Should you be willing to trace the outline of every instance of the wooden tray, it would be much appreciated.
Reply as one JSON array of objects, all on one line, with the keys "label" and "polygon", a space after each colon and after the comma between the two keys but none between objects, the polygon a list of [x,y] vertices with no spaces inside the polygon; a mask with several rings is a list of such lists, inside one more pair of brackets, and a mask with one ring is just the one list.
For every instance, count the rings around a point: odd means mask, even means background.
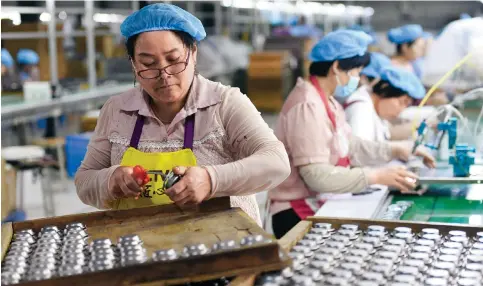
[{"label": "wooden tray", "polygon": [[[327,217],[309,217],[305,220],[300,222],[289,232],[278,241],[284,250],[288,252],[311,228],[313,223],[317,223],[321,222],[326,223],[331,223],[334,228],[338,228],[342,224],[357,224],[361,228],[366,228],[371,225],[380,225],[386,227],[386,229],[393,229],[400,226],[404,226],[412,228],[414,232],[418,232],[425,228],[438,228],[441,234],[446,234],[451,230],[461,230],[466,232],[468,236],[474,237],[477,232],[483,231],[483,227],[479,227],[459,224],[433,223],[412,222],[404,221],[375,220]],[[266,271],[260,271],[256,274],[244,275],[238,277],[231,282],[229,286],[253,286],[255,283],[256,277]]]},{"label": "wooden tray", "polygon": [[[267,238],[273,238],[265,232],[239,208],[230,208],[229,198],[221,198],[208,201],[200,206],[181,209],[174,205],[170,205],[119,211],[107,211],[34,220],[9,224],[2,226],[2,260],[14,232],[25,229],[32,229],[36,231],[47,225],[55,225],[62,229],[67,223],[80,222],[85,224],[91,240],[99,238],[109,238],[115,243],[120,236],[136,233],[142,238],[149,258],[155,250],[173,248],[179,251],[187,244],[204,243],[210,247],[213,243],[223,240],[233,239],[238,242],[244,237],[251,234],[260,234]],[[166,262],[149,262],[139,265],[113,269],[101,272],[89,273],[67,277],[58,277],[47,280],[35,282],[24,282],[18,285],[142,285],[170,285],[189,282],[202,281],[222,277],[230,277],[263,271],[271,271],[281,269],[289,265],[291,261],[274,240],[273,242],[224,252]]]}]

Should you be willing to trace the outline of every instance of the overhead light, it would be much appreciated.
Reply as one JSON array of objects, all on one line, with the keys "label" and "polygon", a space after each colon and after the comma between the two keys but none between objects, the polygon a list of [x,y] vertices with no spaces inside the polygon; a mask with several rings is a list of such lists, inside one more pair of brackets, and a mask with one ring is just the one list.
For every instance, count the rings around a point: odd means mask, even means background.
[{"label": "overhead light", "polygon": [[65,20],[67,17],[67,13],[65,11],[61,11],[58,16],[60,18],[58,19]]},{"label": "overhead light", "polygon": [[93,16],[93,20],[98,23],[121,23],[125,20],[126,16],[117,14],[97,13],[96,12]]},{"label": "overhead light", "polygon": [[21,23],[21,17],[19,12],[0,12],[0,18],[3,19],[7,19],[11,20],[13,25],[20,25]]},{"label": "overhead light", "polygon": [[51,20],[51,16],[50,13],[44,12],[40,15],[40,17],[39,18],[41,22],[49,22]]}]

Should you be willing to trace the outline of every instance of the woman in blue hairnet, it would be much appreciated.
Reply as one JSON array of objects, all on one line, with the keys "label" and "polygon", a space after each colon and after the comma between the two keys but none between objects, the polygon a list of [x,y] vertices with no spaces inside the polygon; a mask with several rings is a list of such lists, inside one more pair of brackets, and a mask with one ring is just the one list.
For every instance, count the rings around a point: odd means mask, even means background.
[{"label": "woman in blue hairnet", "polygon": [[40,75],[38,67],[39,62],[39,58],[38,54],[34,51],[30,49],[20,49],[17,54],[17,63],[19,66],[19,77],[22,82],[29,81],[40,81]]},{"label": "woman in blue hairnet", "polygon": [[[372,39],[364,32],[345,30],[339,30],[328,34],[314,46],[310,54],[311,61],[309,81],[298,79],[296,85],[288,97],[279,116],[275,133],[284,144],[290,159],[292,172],[286,181],[268,193],[271,200],[272,225],[276,237],[281,237],[301,220],[313,214],[321,205],[317,195],[329,193],[359,193],[372,184],[381,184],[399,189],[405,193],[412,193],[416,176],[402,167],[385,167],[377,169],[370,169],[363,167],[376,160],[387,162],[393,159],[407,160],[411,152],[410,147],[400,144],[363,140],[353,135],[345,119],[343,107],[333,97],[348,97],[358,88],[361,70],[371,62],[366,48]],[[418,151],[418,155],[427,156],[423,154]]]},{"label": "woman in blue hairnet", "polygon": [[423,56],[425,47],[425,40],[424,38],[426,34],[423,30],[421,26],[416,24],[412,24],[410,25],[405,25],[397,28],[391,29],[387,32],[388,39],[390,42],[396,45],[396,54],[392,57],[392,61],[393,65],[398,66],[407,70],[414,73],[413,62],[419,58]]},{"label": "woman in blue hairnet", "polygon": [[16,74],[15,67],[15,63],[13,58],[6,48],[1,48],[1,86],[2,90],[17,90],[21,87]]},{"label": "woman in blue hairnet", "polygon": [[[229,196],[232,206],[239,207],[257,222],[261,224],[255,193],[274,187],[285,179],[290,171],[288,157],[281,142],[277,139],[249,99],[237,89],[207,79],[196,73],[197,43],[205,38],[206,34],[202,23],[193,15],[174,5],[158,3],[147,6],[127,17],[121,26],[121,33],[126,39],[126,46],[138,86],[120,95],[111,97],[104,105],[86,155],[76,175],[75,181],[78,195],[84,203],[100,208],[126,209],[175,203],[180,206],[197,204],[214,197]],[[142,169],[166,173],[172,170],[183,177],[173,186],[164,186],[164,177],[160,175],[136,176],[143,173]]]}]

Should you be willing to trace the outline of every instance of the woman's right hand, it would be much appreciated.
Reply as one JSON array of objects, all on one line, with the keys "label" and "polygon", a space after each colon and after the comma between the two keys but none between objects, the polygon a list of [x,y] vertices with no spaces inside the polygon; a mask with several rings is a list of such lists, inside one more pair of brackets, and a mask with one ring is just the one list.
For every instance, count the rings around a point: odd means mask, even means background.
[{"label": "woman's right hand", "polygon": [[133,175],[134,173],[134,168],[126,166],[120,166],[113,173],[110,178],[108,191],[110,196],[115,199],[126,198],[131,197],[135,197],[139,196],[143,189],[143,183],[141,179],[135,179]]},{"label": "woman's right hand", "polygon": [[404,194],[421,194],[421,193],[413,190],[416,188],[417,175],[409,171],[403,166],[391,166],[374,170],[369,176],[369,184],[379,184],[398,189]]}]

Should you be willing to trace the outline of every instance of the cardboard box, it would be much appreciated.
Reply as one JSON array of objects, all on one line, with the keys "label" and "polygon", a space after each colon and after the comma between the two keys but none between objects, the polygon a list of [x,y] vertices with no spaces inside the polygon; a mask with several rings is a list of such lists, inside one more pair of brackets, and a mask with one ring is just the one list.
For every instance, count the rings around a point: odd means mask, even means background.
[{"label": "cardboard box", "polygon": [[1,166],[1,178],[2,182],[1,193],[1,217],[2,221],[8,216],[10,212],[16,208],[16,171],[13,167],[9,165],[2,159]]}]

